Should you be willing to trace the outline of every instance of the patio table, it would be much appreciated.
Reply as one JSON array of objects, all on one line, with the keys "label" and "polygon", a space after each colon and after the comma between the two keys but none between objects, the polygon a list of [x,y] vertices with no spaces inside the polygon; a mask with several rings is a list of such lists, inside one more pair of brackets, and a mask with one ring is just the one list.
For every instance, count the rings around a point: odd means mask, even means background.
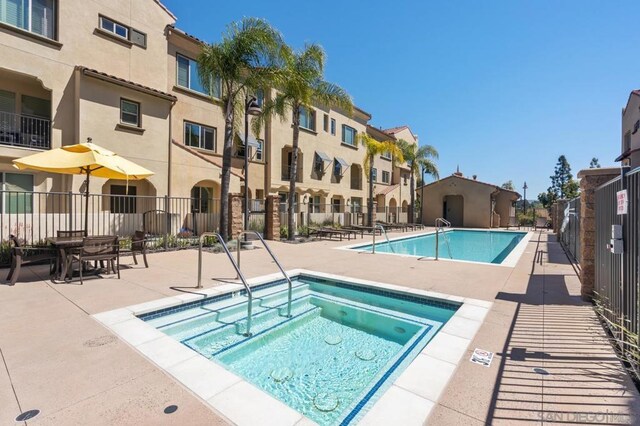
[{"label": "patio table", "polygon": [[72,237],[50,237],[46,240],[53,246],[57,253],[56,270],[55,278],[58,279],[64,280],[67,274],[68,262],[67,264],[68,251],[74,248],[80,248],[83,244],[83,236],[74,236]]}]

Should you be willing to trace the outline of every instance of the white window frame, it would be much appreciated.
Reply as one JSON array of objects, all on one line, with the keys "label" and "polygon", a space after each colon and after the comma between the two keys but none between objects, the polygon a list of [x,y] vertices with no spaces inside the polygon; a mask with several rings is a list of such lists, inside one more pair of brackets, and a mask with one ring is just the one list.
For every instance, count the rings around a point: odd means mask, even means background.
[{"label": "white window frame", "polygon": [[392,158],[391,153],[388,151],[386,151],[382,153],[381,156],[382,159],[391,160]]},{"label": "white window frame", "polygon": [[57,40],[57,16],[58,0],[54,0],[52,3],[52,12],[51,22],[52,28],[51,33],[51,37],[33,31],[32,19],[33,15],[33,9],[32,0],[28,0],[25,8],[24,12],[27,16],[27,23],[26,28],[24,27],[14,25],[4,20],[0,21],[2,23],[21,30],[25,31],[53,40]]},{"label": "white window frame", "polygon": [[311,131],[315,132],[316,130],[317,125],[316,118],[316,111],[312,109],[308,109],[304,107],[300,107],[300,116],[302,116],[302,112],[305,111],[306,115],[307,113],[309,117],[309,122],[312,123],[313,127],[311,127],[303,126],[300,122],[300,128]]},{"label": "white window frame", "polygon": [[[120,98],[120,123],[127,126],[141,127],[141,105],[139,102],[124,98]],[[123,116],[124,112],[123,105],[125,102],[136,106],[137,110],[136,114],[137,120],[136,125],[123,120]],[[127,112],[126,114],[131,114],[133,113]]]},{"label": "white window frame", "polygon": [[330,121],[330,131],[331,135],[336,135],[336,120],[333,118],[331,118]]},{"label": "white window frame", "polygon": [[[390,184],[390,172],[388,171],[383,170],[382,173],[382,183]],[[385,178],[386,175],[386,180]]]},{"label": "white window frame", "polygon": [[377,168],[373,168],[372,171],[372,178],[373,182],[377,182]]}]

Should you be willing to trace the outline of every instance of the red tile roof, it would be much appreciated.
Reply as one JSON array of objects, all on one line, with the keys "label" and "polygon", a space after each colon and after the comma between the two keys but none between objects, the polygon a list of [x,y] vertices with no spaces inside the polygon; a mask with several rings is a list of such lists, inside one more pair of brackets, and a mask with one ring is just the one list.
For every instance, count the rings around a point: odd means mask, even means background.
[{"label": "red tile roof", "polygon": [[83,73],[85,75],[89,76],[126,87],[168,100],[174,102],[178,101],[174,95],[128,80],[93,69],[82,66],[76,66],[76,69]]},{"label": "red tile roof", "polygon": [[634,90],[630,93],[640,96],[640,90]]}]

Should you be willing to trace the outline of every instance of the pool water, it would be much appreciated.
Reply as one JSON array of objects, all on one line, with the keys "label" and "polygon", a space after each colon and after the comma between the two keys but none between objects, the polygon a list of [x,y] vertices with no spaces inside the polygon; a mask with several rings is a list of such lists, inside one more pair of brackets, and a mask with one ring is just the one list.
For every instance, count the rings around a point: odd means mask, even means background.
[{"label": "pool water", "polygon": [[[448,230],[440,234],[438,242],[439,258],[471,261],[498,264],[502,263],[511,252],[525,236],[527,232],[500,231],[463,230]],[[431,233],[411,237],[393,240],[389,242],[383,241],[376,243],[376,252],[408,255],[422,257],[435,257],[436,253],[435,246],[436,233]],[[372,247],[368,244],[350,248],[360,251],[371,251]]]},{"label": "pool water", "polygon": [[301,275],[294,280],[292,316],[287,318],[287,291],[285,282],[265,284],[254,289],[252,337],[245,337],[247,300],[243,292],[225,297],[219,296],[164,311],[142,315],[141,318],[173,338],[258,387],[321,425],[348,424],[359,419],[373,404],[454,313],[459,305],[455,303]]}]

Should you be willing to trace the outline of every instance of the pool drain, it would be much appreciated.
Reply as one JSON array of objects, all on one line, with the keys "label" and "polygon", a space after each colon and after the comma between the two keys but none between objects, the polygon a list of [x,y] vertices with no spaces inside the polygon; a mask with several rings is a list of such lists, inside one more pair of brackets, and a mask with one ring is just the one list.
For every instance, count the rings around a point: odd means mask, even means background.
[{"label": "pool drain", "polygon": [[292,377],[293,373],[291,369],[284,367],[283,368],[279,368],[272,370],[271,375],[272,379],[276,382],[283,382],[290,379]]},{"label": "pool drain", "polygon": [[325,342],[330,345],[336,345],[342,342],[342,337],[338,335],[329,335],[324,338]]},{"label": "pool drain", "polygon": [[364,361],[369,361],[373,360],[376,356],[375,352],[373,350],[368,349],[364,349],[356,351],[355,356]]},{"label": "pool drain", "polygon": [[34,418],[40,414],[40,410],[36,409],[33,409],[20,413],[15,419],[16,422],[23,422]]},{"label": "pool drain", "polygon": [[321,393],[315,396],[313,401],[314,405],[319,411],[326,412],[330,412],[336,409],[338,405],[338,398],[334,394],[326,393]]}]

